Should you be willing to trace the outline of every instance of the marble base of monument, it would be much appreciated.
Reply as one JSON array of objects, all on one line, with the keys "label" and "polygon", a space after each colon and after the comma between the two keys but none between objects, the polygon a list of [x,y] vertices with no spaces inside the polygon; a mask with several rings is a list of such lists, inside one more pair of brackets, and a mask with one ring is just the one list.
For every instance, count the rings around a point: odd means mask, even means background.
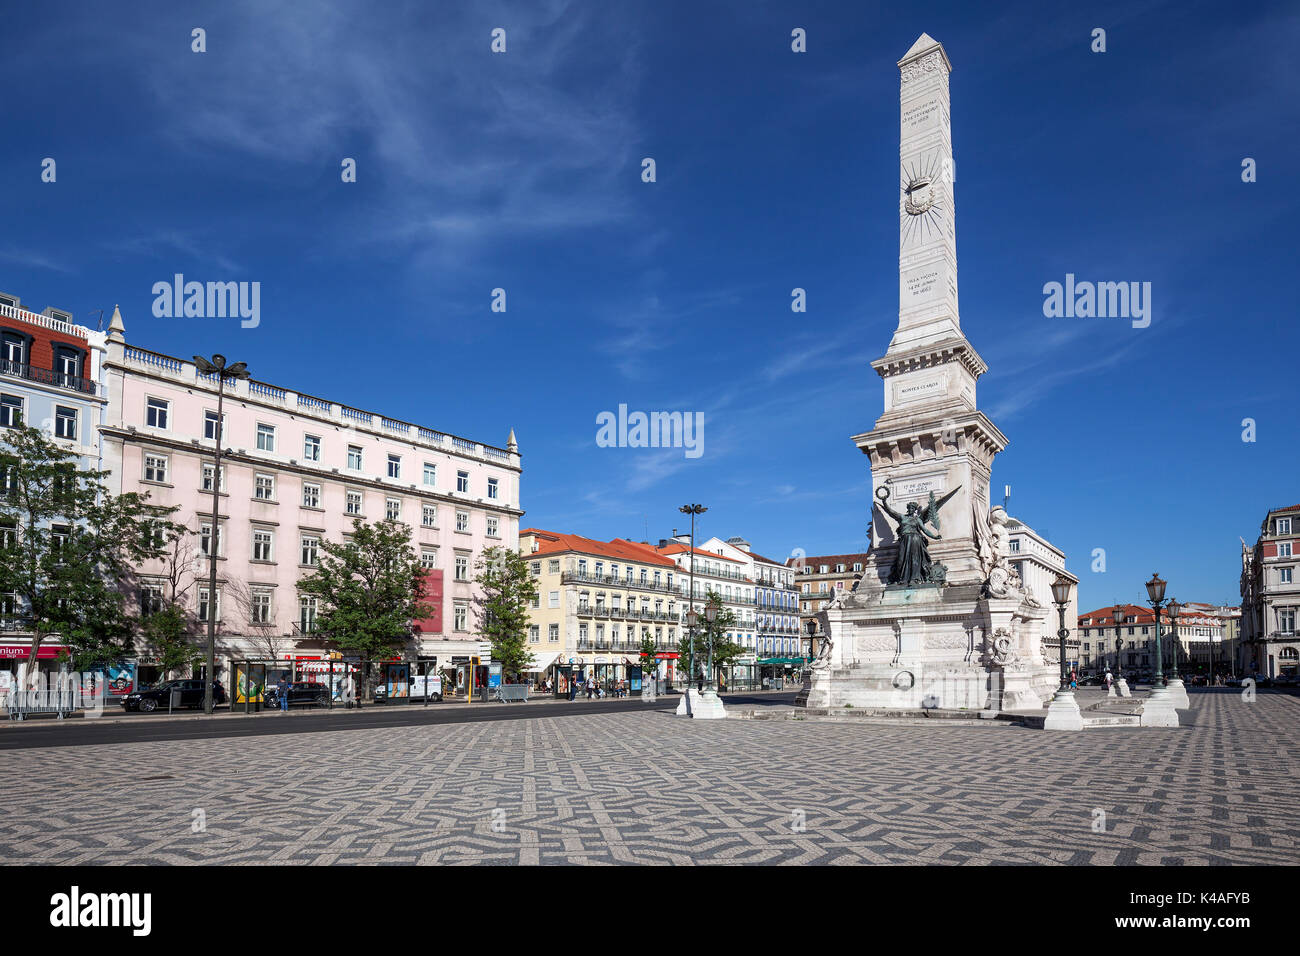
[{"label": "marble base of monument", "polygon": [[1146,727],[1179,727],[1179,719],[1172,699],[1166,687],[1156,687],[1144,702],[1139,726]]},{"label": "marble base of monument", "polygon": [[1076,731],[1084,729],[1082,714],[1074,695],[1070,690],[1058,690],[1048,706],[1048,710],[1043,725],[1045,730],[1059,730]]},{"label": "marble base of monument", "polygon": [[1173,702],[1176,709],[1190,709],[1190,704],[1185,686],[1183,682],[1180,678],[1169,679],[1167,685],[1170,697]]},{"label": "marble base of monument", "polygon": [[[847,596],[842,605],[823,612],[830,641],[829,659],[810,669],[795,705],[813,708],[960,709],[973,710],[1040,710],[1057,681],[1057,668],[1034,658],[1043,609],[1026,607],[1019,598],[1001,599],[982,597],[979,585],[945,586],[865,586]],[[1010,652],[992,659],[986,645],[996,637],[1006,636]]]},{"label": "marble base of monument", "polygon": [[1123,698],[1127,698],[1131,697],[1131,692],[1127,680],[1123,678],[1118,678],[1115,683],[1119,697]]},{"label": "marble base of monument", "polygon": [[702,693],[691,687],[681,698],[675,713],[680,716],[688,716],[698,719],[721,719],[726,717],[726,713],[723,703],[714,690],[708,688]]}]

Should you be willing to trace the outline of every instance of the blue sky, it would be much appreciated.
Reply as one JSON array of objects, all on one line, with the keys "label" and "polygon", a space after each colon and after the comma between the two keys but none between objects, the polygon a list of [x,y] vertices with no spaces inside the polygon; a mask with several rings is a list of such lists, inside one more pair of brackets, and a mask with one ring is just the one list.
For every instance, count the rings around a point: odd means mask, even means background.
[{"label": "blue sky", "polygon": [[[863,550],[869,517],[867,461],[848,440],[879,417],[883,387],[868,363],[883,354],[897,317],[898,60],[923,30],[943,42],[951,58],[962,328],[991,367],[980,383],[980,405],[1012,441],[994,463],[993,500],[1011,483],[1011,510],[1066,550],[1084,608],[1141,597],[1141,582],[1158,569],[1181,600],[1236,601],[1240,535],[1253,542],[1266,508],[1300,502],[1295,412],[1297,163],[1300,11],[1288,4],[1137,3],[1048,5],[689,2],[249,3],[111,5],[49,1],[6,11],[6,55],[0,62],[8,145],[0,154],[0,287],[36,310],[53,304],[94,325],[93,311],[121,305],[130,343],[182,356],[219,351],[248,362],[257,378],[500,445],[513,426],[523,450],[525,523],[599,537],[660,538],[682,523],[678,504],[705,502],[700,534],[743,535],[769,557]],[[1118,319],[1044,318],[1042,286],[1069,273],[1096,280],[1152,282],[1153,322],[1144,330]],[[241,330],[237,320],[153,318],[151,286],[179,272],[199,281],[260,281],[262,324]],[[596,447],[596,415],[619,407],[704,413],[704,452]],[[792,288],[807,289],[808,313],[790,313]],[[792,28],[807,30],[808,53],[790,52]],[[1094,27],[1107,29],[1107,53],[1089,51]],[[341,183],[342,158],[357,160],[358,182]],[[1257,160],[1258,183],[1241,182],[1242,158]],[[506,289],[507,312],[490,312],[491,289]],[[191,52],[192,28],[207,30],[207,53]],[[489,51],[494,27],[506,29],[507,53]],[[57,182],[39,181],[44,157],[57,160]],[[657,183],[640,181],[645,156],[657,160]],[[1106,548],[1106,573],[1089,570],[1093,548]],[[1257,420],[1257,442],[1240,440],[1245,417]]]}]

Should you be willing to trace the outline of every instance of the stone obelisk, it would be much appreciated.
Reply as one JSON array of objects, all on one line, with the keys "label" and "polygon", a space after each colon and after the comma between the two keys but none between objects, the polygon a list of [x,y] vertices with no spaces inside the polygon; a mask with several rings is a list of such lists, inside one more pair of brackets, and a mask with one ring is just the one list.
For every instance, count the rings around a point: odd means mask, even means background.
[{"label": "stone obelisk", "polygon": [[[870,461],[872,480],[871,550],[862,579],[851,593],[838,593],[821,616],[822,630],[829,638],[800,695],[800,702],[811,707],[871,706],[1015,709],[1038,708],[1053,686],[1052,667],[1043,663],[1038,637],[1046,610],[1024,589],[1005,553],[1004,515],[988,506],[992,458],[1007,446],[1007,439],[977,407],[976,384],[988,368],[962,332],[958,304],[954,174],[949,93],[950,60],[942,45],[923,33],[900,60],[899,309],[897,325],[884,356],[872,363],[884,386],[883,412],[872,429],[852,439]],[[896,580],[900,517],[914,504],[926,518],[925,579]],[[908,555],[915,555],[921,535],[913,530]]]}]

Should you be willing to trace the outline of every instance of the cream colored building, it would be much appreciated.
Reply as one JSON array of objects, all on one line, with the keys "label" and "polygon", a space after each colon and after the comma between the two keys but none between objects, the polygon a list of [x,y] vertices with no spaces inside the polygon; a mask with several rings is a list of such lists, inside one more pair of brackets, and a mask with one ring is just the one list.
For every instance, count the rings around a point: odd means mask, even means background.
[{"label": "cream colored building", "polygon": [[651,637],[662,656],[659,674],[666,677],[675,670],[676,648],[682,612],[675,564],[648,545],[621,539],[604,542],[577,535],[527,528],[520,532],[520,548],[539,589],[531,611],[527,644],[533,650],[536,675],[558,681],[566,668],[580,668],[605,683],[626,678],[628,666],[639,665],[642,638]]},{"label": "cream colored building", "polygon": [[1071,665],[1077,668],[1083,665],[1078,627],[1078,578],[1066,570],[1066,559],[1064,553],[1019,519],[1008,516],[1006,526],[1009,537],[1009,559],[1031,595],[1051,611],[1042,623],[1041,643],[1044,659],[1059,662],[1059,616],[1053,603],[1051,586],[1058,574],[1062,574],[1074,584],[1065,614],[1065,626],[1069,632],[1066,638],[1066,656]]}]

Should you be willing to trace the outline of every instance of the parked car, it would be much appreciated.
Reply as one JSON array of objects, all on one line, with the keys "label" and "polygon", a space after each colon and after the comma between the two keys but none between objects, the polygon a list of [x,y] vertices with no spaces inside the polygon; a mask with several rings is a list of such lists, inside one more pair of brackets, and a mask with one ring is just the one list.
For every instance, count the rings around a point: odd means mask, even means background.
[{"label": "parked car", "polygon": [[[288,692],[288,704],[290,708],[297,706],[328,706],[330,697],[329,690],[324,683],[312,681],[290,682]],[[277,684],[269,684],[265,692],[266,696],[265,709],[280,709],[279,689]]]},{"label": "parked car", "polygon": [[[408,678],[408,684],[407,699],[422,700],[427,696],[431,699],[437,701],[442,701],[442,681],[439,675],[415,675]],[[374,701],[378,704],[387,702],[387,685],[382,683],[376,687],[374,694]]]},{"label": "parked car", "polygon": [[1089,686],[1105,685],[1105,680],[1104,676],[1095,675],[1091,675],[1079,679],[1077,683],[1080,687]]},{"label": "parked car", "polygon": [[[153,712],[160,707],[165,708],[169,707],[172,688],[178,686],[181,692],[180,706],[197,708],[205,706],[205,681],[189,679],[163,682],[149,689],[131,693],[124,696],[120,702],[125,711]],[[227,700],[226,692],[219,682],[214,682],[213,689],[214,704],[225,704]]]}]

